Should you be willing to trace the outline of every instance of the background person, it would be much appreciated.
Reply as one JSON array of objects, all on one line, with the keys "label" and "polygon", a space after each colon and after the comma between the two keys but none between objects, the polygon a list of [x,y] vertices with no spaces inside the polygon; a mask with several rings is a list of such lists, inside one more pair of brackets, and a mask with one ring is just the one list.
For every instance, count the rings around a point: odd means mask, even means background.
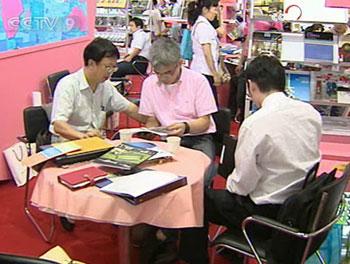
[{"label": "background person", "polygon": [[132,34],[132,39],[130,48],[130,52],[125,56],[122,62],[118,63],[118,67],[117,72],[113,73],[113,77],[121,78],[127,75],[136,74],[142,74],[142,75],[146,74],[147,69],[148,65],[149,56],[149,52],[151,45],[151,35],[143,30],[144,24],[141,18],[132,18],[129,23],[129,27]]},{"label": "background person", "polygon": [[120,94],[118,92],[109,80],[110,76],[117,68],[116,61],[119,56],[118,48],[110,41],[102,38],[97,38],[88,44],[84,50],[84,67],[78,71],[63,78],[58,83],[53,101],[50,130],[53,134],[61,138],[53,138],[54,141],[66,139],[70,140],[79,139],[96,136],[100,136],[100,131],[105,122],[106,115],[107,111],[124,112],[131,117],[141,122],[145,122],[145,118],[138,113],[138,107],[134,104],[130,102]]},{"label": "background person", "polygon": [[193,70],[203,74],[208,80],[212,90],[215,100],[218,106],[218,100],[216,86],[221,85],[221,77],[218,64],[219,60],[219,41],[216,30],[210,22],[214,20],[218,15],[218,0],[199,0],[196,2],[190,2],[188,6],[188,16],[189,24],[192,25],[192,35],[193,59],[190,68]]}]

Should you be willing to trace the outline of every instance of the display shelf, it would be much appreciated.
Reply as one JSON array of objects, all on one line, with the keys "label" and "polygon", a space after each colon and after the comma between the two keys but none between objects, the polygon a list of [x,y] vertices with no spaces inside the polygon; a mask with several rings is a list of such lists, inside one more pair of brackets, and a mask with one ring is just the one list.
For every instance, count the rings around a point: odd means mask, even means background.
[{"label": "display shelf", "polygon": [[114,43],[119,46],[126,46],[128,42],[129,37],[128,36],[128,8],[98,7],[96,10],[95,29],[95,37],[100,37],[108,39]]},{"label": "display shelf", "polygon": [[142,15],[144,11],[150,9],[151,5],[151,1],[149,0],[130,0],[130,4],[129,13],[131,16],[140,15]]},{"label": "display shelf", "polygon": [[[296,99],[302,100],[310,103],[323,115],[333,118],[338,116],[346,118],[349,118],[350,103],[348,103],[350,95],[350,75],[346,73],[345,69],[350,67],[350,63],[346,62],[340,62],[338,48],[339,40],[337,36],[333,35],[332,39],[317,39],[321,36],[315,36],[311,39],[305,37],[305,31],[295,32],[285,32],[281,30],[264,31],[259,28],[259,21],[269,22],[272,25],[277,23],[288,22],[301,24],[304,28],[310,25],[319,23],[324,24],[324,28],[330,28],[325,25],[334,25],[334,22],[324,21],[299,21],[291,20],[277,21],[272,17],[273,13],[280,14],[280,10],[283,10],[283,6],[275,7],[261,3],[274,2],[266,0],[265,1],[249,0],[250,7],[249,40],[249,49],[247,63],[263,52],[267,50],[280,59],[283,65],[291,69],[286,71],[287,89],[293,96],[295,92],[295,86],[304,97],[303,99],[296,97]],[[293,85],[290,85],[290,74],[297,75],[299,71],[300,75],[309,76],[309,80],[306,84],[301,81],[295,81],[299,77],[293,76]],[[329,46],[326,53],[321,53],[322,57],[314,56],[316,49],[313,49],[314,46],[319,47]],[[264,11],[264,16],[258,16],[259,12],[255,8],[254,3],[257,2],[265,8],[269,8],[269,12]],[[246,101],[245,117],[249,115],[252,109],[252,101],[247,96]]]}]

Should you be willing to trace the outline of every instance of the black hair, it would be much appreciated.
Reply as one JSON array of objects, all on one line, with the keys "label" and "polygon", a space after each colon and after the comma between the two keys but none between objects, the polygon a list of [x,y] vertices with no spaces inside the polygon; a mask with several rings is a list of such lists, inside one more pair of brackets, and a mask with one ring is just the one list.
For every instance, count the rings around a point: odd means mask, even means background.
[{"label": "black hair", "polygon": [[132,17],[134,18],[131,18],[129,22],[134,22],[136,26],[136,27],[140,27],[142,30],[144,26],[143,20],[137,17]]},{"label": "black hair", "polygon": [[285,70],[278,59],[276,57],[264,55],[260,55],[253,60],[247,67],[245,71],[245,76],[247,81],[250,80],[254,82],[258,85],[259,89],[262,93],[267,93],[271,91],[276,91],[285,92]]},{"label": "black hair", "polygon": [[84,57],[84,65],[87,66],[90,59],[98,63],[105,57],[114,57],[117,59],[121,58],[118,50],[116,46],[109,40],[102,38],[98,37],[88,44],[84,50],[83,59]]},{"label": "black hair", "polygon": [[177,0],[170,0],[171,3],[177,3]]},{"label": "black hair", "polygon": [[196,1],[190,2],[188,5],[188,21],[190,25],[194,25],[199,16],[202,12],[202,10],[205,6],[208,9],[213,6],[218,6],[219,4],[219,0],[198,0]]}]

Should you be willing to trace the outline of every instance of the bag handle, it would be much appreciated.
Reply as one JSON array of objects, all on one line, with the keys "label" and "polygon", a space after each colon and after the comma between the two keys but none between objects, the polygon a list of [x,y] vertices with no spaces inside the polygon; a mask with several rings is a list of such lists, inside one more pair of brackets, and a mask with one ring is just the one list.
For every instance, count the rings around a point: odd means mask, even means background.
[{"label": "bag handle", "polygon": [[20,153],[20,155],[18,155],[14,148],[11,149],[15,157],[19,162],[23,160],[24,156],[23,149],[21,145],[19,145]]}]

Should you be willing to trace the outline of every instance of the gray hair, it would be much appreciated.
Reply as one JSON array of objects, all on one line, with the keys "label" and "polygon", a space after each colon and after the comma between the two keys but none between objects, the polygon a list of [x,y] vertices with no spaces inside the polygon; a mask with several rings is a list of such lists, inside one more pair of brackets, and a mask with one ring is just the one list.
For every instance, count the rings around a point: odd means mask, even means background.
[{"label": "gray hair", "polygon": [[150,61],[153,67],[157,69],[158,68],[163,66],[167,66],[176,64],[181,60],[180,49],[178,44],[174,41],[168,38],[160,38],[153,43],[150,52]]}]

